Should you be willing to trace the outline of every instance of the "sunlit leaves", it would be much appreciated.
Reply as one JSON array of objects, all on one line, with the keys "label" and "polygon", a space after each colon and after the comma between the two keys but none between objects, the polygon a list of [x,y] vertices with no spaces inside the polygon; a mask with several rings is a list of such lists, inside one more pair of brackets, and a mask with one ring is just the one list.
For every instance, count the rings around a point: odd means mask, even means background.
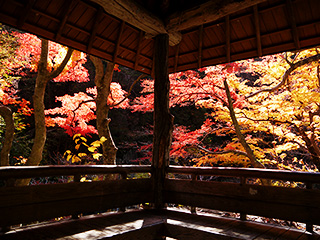
[{"label": "sunlit leaves", "polygon": [[89,141],[85,137],[78,133],[73,136],[74,144],[75,142],[74,151],[69,150],[65,151],[64,156],[68,162],[73,163],[82,163],[82,161],[90,161],[90,158],[94,159],[99,161],[100,159],[103,155],[99,152],[99,147],[107,140],[104,136],[98,140],[94,141],[88,145],[87,142]]}]

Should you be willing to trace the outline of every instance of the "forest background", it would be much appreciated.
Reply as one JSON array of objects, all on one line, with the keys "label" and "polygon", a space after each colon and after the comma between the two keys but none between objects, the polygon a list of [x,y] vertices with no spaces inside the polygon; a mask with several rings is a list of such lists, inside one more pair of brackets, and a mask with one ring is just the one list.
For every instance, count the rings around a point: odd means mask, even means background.
[{"label": "forest background", "polygon": [[[33,150],[37,137],[42,141],[46,139],[43,151],[37,152],[43,156],[40,165],[73,164],[108,164],[104,159],[110,159],[117,164],[150,164],[152,147],[153,103],[153,81],[150,76],[145,76],[126,68],[107,63],[86,54],[71,50],[58,44],[40,39],[33,35],[17,31],[1,25],[0,44],[0,76],[1,116],[7,116],[6,111],[12,111],[15,126],[13,142],[9,152],[5,153],[8,130],[10,126],[8,118],[0,119],[1,149],[1,165],[24,165],[31,161]],[[175,126],[171,153],[170,164],[189,166],[214,166],[261,167],[305,171],[318,171],[320,164],[320,150],[319,146],[320,130],[320,90],[319,49],[316,48],[292,53],[285,53],[194,70],[170,75],[170,109],[174,117]],[[42,101],[45,107],[45,120],[41,136],[37,135],[36,124],[35,86],[40,76],[44,76],[44,89]],[[98,123],[99,108],[96,104],[99,97],[99,91],[103,86],[99,84],[99,79],[108,80],[106,101],[103,106],[108,111],[103,113],[105,122]],[[99,131],[99,124],[109,131],[102,137]],[[44,48],[46,43],[48,51],[45,56]],[[113,71],[107,77],[108,69]],[[6,153],[9,161],[4,161]]]}]

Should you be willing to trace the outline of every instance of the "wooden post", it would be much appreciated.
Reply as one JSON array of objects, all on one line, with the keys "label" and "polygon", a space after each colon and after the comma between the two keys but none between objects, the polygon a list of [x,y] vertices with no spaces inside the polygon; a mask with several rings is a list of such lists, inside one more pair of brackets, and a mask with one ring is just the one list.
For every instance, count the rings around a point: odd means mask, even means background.
[{"label": "wooden post", "polygon": [[[240,212],[240,220],[245,221],[247,220],[247,214],[242,212]],[[244,177],[241,177],[240,180],[240,185],[242,186],[246,185],[246,180],[248,180]]]},{"label": "wooden post", "polygon": [[169,93],[170,85],[168,73],[168,59],[169,37],[167,34],[160,34],[155,37],[154,64],[155,73],[154,92],[154,124],[153,147],[152,163],[153,177],[154,203],[155,209],[160,209],[164,207],[163,194],[163,186],[166,173],[166,169],[169,164],[169,153],[172,139],[173,123],[173,117],[169,111]]},{"label": "wooden post", "polygon": [[[313,233],[314,232],[313,228],[313,224],[311,223],[306,223],[306,231],[311,232],[309,233]],[[306,189],[312,189],[313,185],[312,187],[313,184],[310,182],[306,182]]]}]

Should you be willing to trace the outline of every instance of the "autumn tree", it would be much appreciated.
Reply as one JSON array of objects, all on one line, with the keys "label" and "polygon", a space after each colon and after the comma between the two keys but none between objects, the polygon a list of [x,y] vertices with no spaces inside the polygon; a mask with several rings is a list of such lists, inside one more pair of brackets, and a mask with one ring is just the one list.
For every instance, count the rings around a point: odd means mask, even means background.
[{"label": "autumn tree", "polygon": [[[73,50],[52,42],[42,39],[41,40],[35,36],[30,34],[15,33],[19,43],[19,47],[15,53],[20,62],[14,66],[17,72],[19,70],[21,74],[24,74],[23,70],[27,69],[31,71],[37,72],[37,76],[33,96],[33,102],[35,125],[35,135],[31,152],[25,165],[29,166],[34,165],[38,165],[42,159],[42,154],[46,138],[46,130],[44,110],[45,109],[44,102],[45,89],[49,81],[58,81],[73,80],[83,76],[85,71],[79,71],[79,69],[83,70],[82,63],[79,59],[79,53],[72,54]],[[27,184],[28,179],[20,180],[18,184]],[[80,72],[80,75],[76,73]]]},{"label": "autumn tree", "polygon": [[[305,170],[311,170],[302,159],[298,159],[299,155],[293,156],[293,161],[288,164],[284,164],[290,151],[295,150],[300,152],[305,155],[308,154],[312,162],[319,169],[320,165],[319,159],[320,155],[319,146],[319,88],[320,84],[319,67],[320,54],[316,48],[295,53],[287,53],[266,57],[259,62],[253,62],[250,67],[261,76],[252,87],[248,87],[243,93],[246,97],[249,104],[247,109],[243,110],[241,114],[242,123],[246,125],[249,131],[260,131],[273,137],[273,141],[270,141],[270,148],[264,148],[265,155],[271,156],[265,159],[266,163],[280,166],[281,168],[292,169],[296,169],[301,168]],[[261,68],[262,65],[267,67]],[[260,139],[260,146],[262,142]]]},{"label": "autumn tree", "polygon": [[[47,117],[47,124],[51,126],[57,125],[60,127],[65,129],[70,136],[77,134],[85,135],[98,134],[100,139],[106,139],[102,142],[103,162],[105,164],[116,164],[116,158],[117,148],[113,140],[110,129],[109,124],[111,120],[108,116],[110,108],[129,108],[128,97],[130,95],[133,86],[131,86],[128,92],[124,91],[119,83],[112,82],[113,72],[119,70],[118,66],[109,62],[105,62],[98,58],[93,56],[89,56],[95,68],[95,73],[94,77],[95,87],[86,89],[86,92],[82,92],[76,93],[72,96],[67,94],[63,96],[56,97],[56,100],[61,102],[63,106],[52,109],[45,110]],[[90,124],[91,120],[96,120],[96,127]],[[141,76],[132,84],[134,85],[143,76]]]},{"label": "autumn tree", "polygon": [[16,52],[19,47],[17,37],[14,32],[7,30],[6,27],[0,24],[0,46],[1,44],[0,58],[0,115],[3,118],[5,127],[5,134],[3,139],[1,152],[0,159],[0,166],[5,166],[9,165],[9,155],[13,141],[15,126],[16,124],[16,129],[21,130],[26,126],[20,121],[20,115],[31,115],[31,110],[29,107],[29,102],[24,99],[19,98],[17,95],[17,91],[14,87],[19,79],[19,77],[14,75],[15,69],[18,66],[20,66],[25,63],[21,61],[15,56]]},{"label": "autumn tree", "polygon": [[[219,164],[224,163],[228,165],[250,166],[262,167],[262,164],[271,167],[291,169],[309,169],[302,160],[293,155],[291,160],[285,157],[291,151],[302,152],[309,152],[313,163],[318,166],[318,131],[319,107],[318,103],[319,85],[319,52],[315,49],[296,53],[287,53],[206,68],[170,75],[171,85],[170,96],[171,106],[183,106],[192,104],[207,109],[207,119],[199,130],[190,131],[187,127],[181,126],[176,127],[172,149],[173,156],[190,157],[200,165],[205,164]],[[146,111],[152,110],[152,104],[145,104],[152,102],[152,81],[144,81],[143,95],[137,102],[135,109]],[[216,146],[214,142],[208,143],[205,139],[209,136],[228,136],[232,140],[221,146]],[[231,98],[227,99],[226,91],[228,87],[223,83],[228,83]],[[243,137],[238,134],[240,131]],[[252,152],[248,155],[251,148]]]},{"label": "autumn tree", "polygon": [[[233,108],[242,108],[244,105],[244,98],[239,96],[234,89],[230,91],[226,84],[225,79],[228,78],[230,82],[235,77],[233,73],[235,69],[240,68],[235,64],[228,64],[215,67],[199,69],[198,71],[187,71],[183,73],[170,74],[171,87],[170,92],[170,107],[194,105],[210,108],[216,104],[225,107],[231,117],[234,111]],[[200,129],[193,131],[188,131],[186,127],[176,127],[173,134],[173,140],[171,154],[174,157],[185,157],[190,156],[190,147],[194,146],[198,148],[202,151],[210,152],[211,151],[201,146],[201,142],[200,138],[205,137],[209,132],[213,132],[212,126],[214,123],[212,118],[209,116]],[[242,139],[238,145],[239,149],[232,148],[221,151],[211,152],[214,155],[229,153],[234,153],[244,158],[249,158],[253,166],[258,167],[263,167],[255,157],[251,149],[242,135],[237,122],[233,120],[238,137]],[[153,87],[153,80],[145,80],[143,83],[144,90],[142,92],[142,97],[138,98],[133,108],[136,111],[152,111],[153,95],[152,91]],[[231,125],[228,125],[229,130]]]}]

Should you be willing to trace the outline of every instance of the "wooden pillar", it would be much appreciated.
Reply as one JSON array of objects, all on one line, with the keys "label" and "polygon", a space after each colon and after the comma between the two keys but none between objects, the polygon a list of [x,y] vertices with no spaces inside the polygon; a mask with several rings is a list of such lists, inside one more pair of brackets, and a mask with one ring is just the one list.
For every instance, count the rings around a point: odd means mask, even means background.
[{"label": "wooden pillar", "polygon": [[166,169],[169,164],[169,153],[172,139],[173,123],[173,117],[169,111],[169,93],[170,85],[168,73],[168,59],[169,37],[167,34],[160,34],[155,37],[154,56],[154,72],[155,76],[154,89],[154,125],[153,148],[152,162],[153,174],[154,206],[156,209],[160,209],[164,207],[163,196],[163,187],[166,173]]}]

